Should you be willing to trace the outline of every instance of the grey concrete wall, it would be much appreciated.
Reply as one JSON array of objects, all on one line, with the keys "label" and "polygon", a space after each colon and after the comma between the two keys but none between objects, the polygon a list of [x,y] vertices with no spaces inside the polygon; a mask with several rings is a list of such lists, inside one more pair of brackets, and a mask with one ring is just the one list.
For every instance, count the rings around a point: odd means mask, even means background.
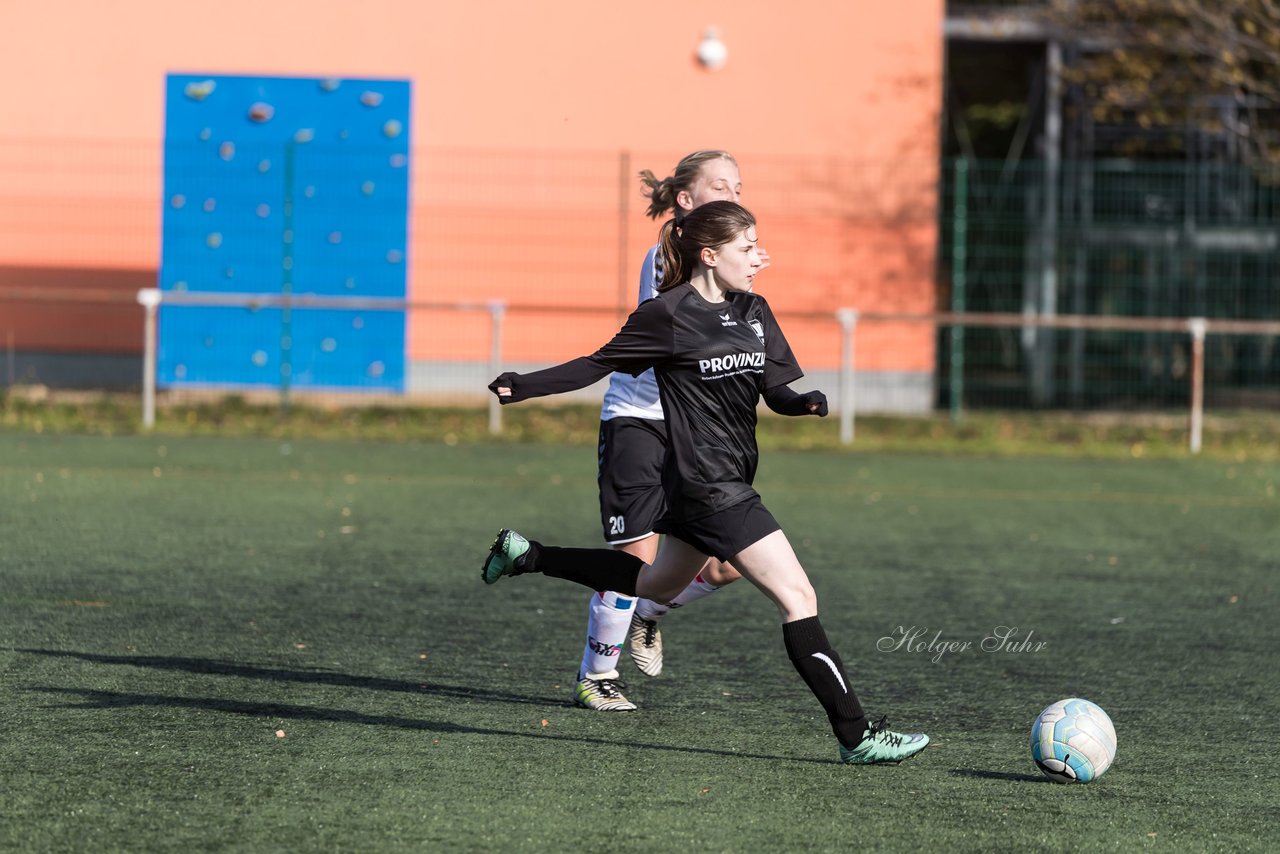
[{"label": "grey concrete wall", "polygon": [[40,353],[16,352],[12,354],[5,353],[0,366],[0,386],[19,385],[41,385],[53,389],[98,390],[107,391],[140,391],[142,384],[142,357],[138,355]]}]

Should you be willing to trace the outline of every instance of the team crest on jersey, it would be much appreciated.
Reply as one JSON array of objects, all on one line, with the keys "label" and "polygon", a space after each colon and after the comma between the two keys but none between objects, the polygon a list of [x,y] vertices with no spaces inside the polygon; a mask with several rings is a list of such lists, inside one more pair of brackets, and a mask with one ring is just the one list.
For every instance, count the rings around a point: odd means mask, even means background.
[{"label": "team crest on jersey", "polygon": [[738,325],[736,321],[731,320],[731,316],[729,313],[719,314],[722,327],[730,327]]},{"label": "team crest on jersey", "polygon": [[757,336],[762,343],[765,342],[762,323],[760,321],[752,320],[747,323],[754,331]]}]

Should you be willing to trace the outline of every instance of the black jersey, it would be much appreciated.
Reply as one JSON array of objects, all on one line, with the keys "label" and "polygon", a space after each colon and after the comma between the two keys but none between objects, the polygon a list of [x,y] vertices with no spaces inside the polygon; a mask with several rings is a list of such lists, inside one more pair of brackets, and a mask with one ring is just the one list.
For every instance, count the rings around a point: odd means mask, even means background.
[{"label": "black jersey", "polygon": [[730,290],[722,303],[709,303],[688,283],[665,292],[639,306],[612,340],[592,355],[527,375],[505,374],[499,379],[513,391],[504,404],[584,387],[617,370],[636,375],[652,367],[657,378],[669,440],[663,478],[671,517],[677,521],[697,519],[757,495],[752,486],[758,463],[756,438],[757,406],[762,393],[804,376],[765,299],[752,293]]}]

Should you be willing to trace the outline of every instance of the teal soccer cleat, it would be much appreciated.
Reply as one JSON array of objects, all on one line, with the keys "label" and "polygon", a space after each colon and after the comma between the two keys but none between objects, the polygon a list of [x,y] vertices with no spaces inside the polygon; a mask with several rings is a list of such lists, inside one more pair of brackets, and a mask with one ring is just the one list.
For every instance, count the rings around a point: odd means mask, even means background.
[{"label": "teal soccer cleat", "polygon": [[879,721],[866,730],[862,741],[853,748],[840,747],[841,762],[847,764],[897,764],[923,751],[931,742],[925,733],[911,733],[907,734],[890,731],[884,716]]},{"label": "teal soccer cleat", "polygon": [[524,568],[525,558],[531,547],[528,540],[513,530],[504,528],[500,530],[482,567],[481,576],[485,584],[494,584],[503,576],[517,575],[530,570]]}]

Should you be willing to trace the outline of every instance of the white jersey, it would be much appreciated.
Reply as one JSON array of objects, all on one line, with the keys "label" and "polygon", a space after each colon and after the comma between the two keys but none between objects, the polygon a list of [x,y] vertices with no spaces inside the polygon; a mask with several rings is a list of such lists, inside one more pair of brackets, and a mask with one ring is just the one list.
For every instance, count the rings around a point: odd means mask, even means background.
[{"label": "white jersey", "polygon": [[[664,416],[659,397],[659,391],[653,370],[649,369],[636,377],[623,373],[616,372],[612,374],[603,401],[600,419],[604,421],[619,417],[627,417],[662,421]],[[657,244],[646,253],[641,271],[638,304],[657,296],[662,277],[661,261]]]}]

